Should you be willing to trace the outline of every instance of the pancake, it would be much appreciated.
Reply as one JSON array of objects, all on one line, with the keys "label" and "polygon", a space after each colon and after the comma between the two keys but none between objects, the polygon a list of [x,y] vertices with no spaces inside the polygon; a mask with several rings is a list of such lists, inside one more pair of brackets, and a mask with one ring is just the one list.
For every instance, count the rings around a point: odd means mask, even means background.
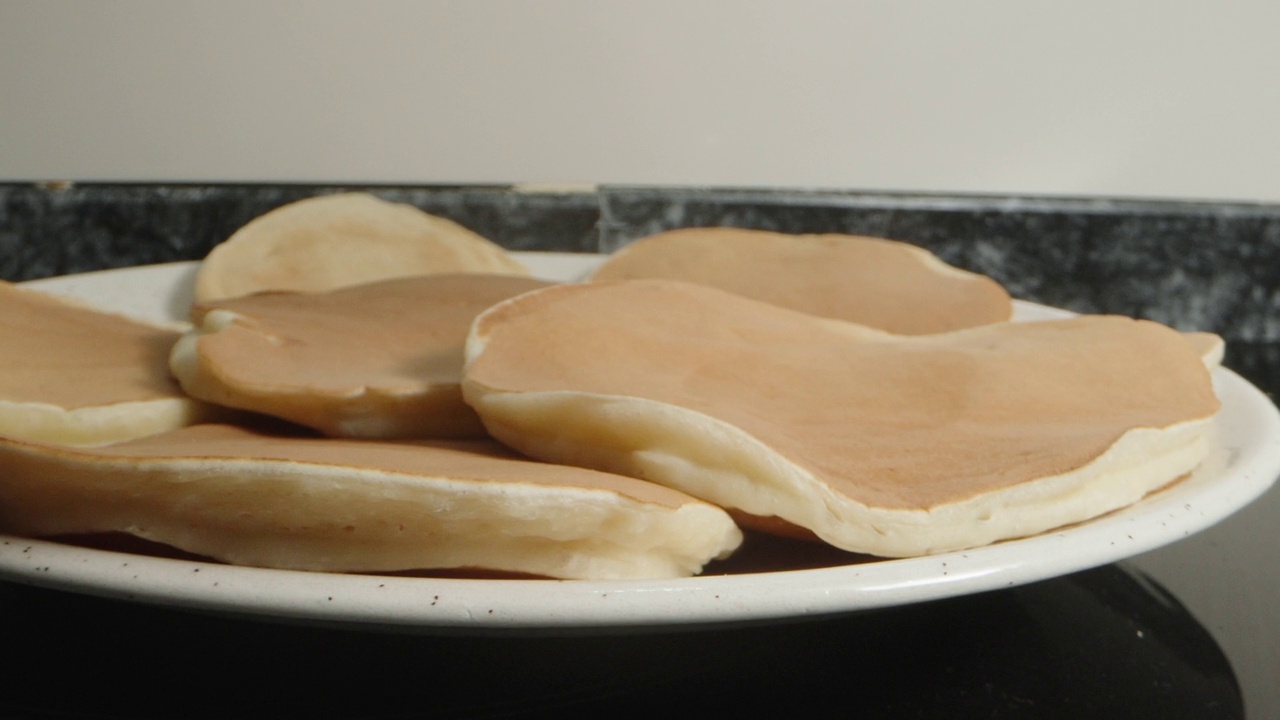
[{"label": "pancake", "polygon": [[169,366],[187,393],[208,402],[286,419],[334,437],[393,438],[454,438],[485,437],[485,432],[474,412],[463,402],[459,386],[468,330],[475,317],[494,303],[551,283],[523,276],[464,273],[397,278],[319,293],[267,293],[195,304],[192,317],[197,326],[174,345]]},{"label": "pancake", "polygon": [[94,309],[88,305],[0,281],[0,435],[66,445],[100,445],[178,428],[209,417],[212,408],[187,396],[169,375],[167,357],[180,332]]},{"label": "pancake", "polygon": [[810,314],[854,322],[900,334],[936,333],[1010,320],[1013,311],[1009,293],[994,279],[951,266],[925,249],[903,242],[871,237],[837,234],[798,235],[736,228],[684,228],[642,238],[616,251],[590,276],[592,280],[659,278],[694,282]]},{"label": "pancake", "polygon": [[1184,336],[1191,345],[1194,351],[1200,355],[1206,366],[1212,369],[1222,366],[1225,355],[1226,346],[1224,338],[1214,333],[1202,331],[1189,331],[1184,333]]},{"label": "pancake", "polygon": [[739,513],[782,520],[845,550],[887,557],[902,557],[975,547],[1080,522],[1132,503],[1194,469],[1209,452],[1218,404],[1206,364],[1183,334],[1157,323],[1116,316],[1091,316],[1032,323],[1004,323],[940,334],[906,336],[808,315],[699,285],[660,279],[560,285],[500,303],[477,318],[468,343],[463,393],[494,437],[531,457],[625,474],[667,485]]},{"label": "pancake", "polygon": [[315,292],[396,277],[440,273],[475,272],[528,275],[529,271],[504,248],[453,221],[427,213],[411,205],[386,201],[366,193],[342,193],[309,198],[278,207],[250,221],[209,253],[197,271],[194,292],[195,301],[211,301],[266,291],[292,291]]},{"label": "pancake", "polygon": [[80,450],[0,438],[0,531],[36,537],[119,531],[229,563],[296,570],[377,572],[463,568],[579,579],[679,577],[696,573],[709,560],[727,555],[740,543],[741,533],[722,510],[672,490],[629,478],[526,460],[492,442],[388,442],[290,437],[229,425],[201,425],[106,447]]}]

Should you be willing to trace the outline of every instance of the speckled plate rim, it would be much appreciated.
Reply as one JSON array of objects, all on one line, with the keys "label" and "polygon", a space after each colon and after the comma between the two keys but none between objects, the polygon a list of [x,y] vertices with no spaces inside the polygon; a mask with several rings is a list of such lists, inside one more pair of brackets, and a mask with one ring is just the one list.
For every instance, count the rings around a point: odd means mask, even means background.
[{"label": "speckled plate rim", "polygon": [[[1264,493],[1280,474],[1280,412],[1263,393],[1229,369],[1217,369],[1213,380],[1224,404],[1218,423],[1219,447],[1210,461],[1188,478],[1121,511],[1054,532],[962,552],[819,569],[653,581],[472,580],[348,575],[260,569],[128,554],[0,535],[0,578],[21,583],[150,604],[285,621],[405,631],[463,633],[640,631],[790,620],[922,602],[1020,585],[1124,559],[1190,536],[1226,518]],[[188,302],[194,263],[175,263],[97,272],[36,281],[33,286],[86,299],[102,307],[156,320],[173,319]],[[579,278],[598,261],[598,256],[555,253],[520,253],[537,275],[566,281]],[[1069,315],[1065,311],[1019,302],[1016,318],[1024,320]]]}]

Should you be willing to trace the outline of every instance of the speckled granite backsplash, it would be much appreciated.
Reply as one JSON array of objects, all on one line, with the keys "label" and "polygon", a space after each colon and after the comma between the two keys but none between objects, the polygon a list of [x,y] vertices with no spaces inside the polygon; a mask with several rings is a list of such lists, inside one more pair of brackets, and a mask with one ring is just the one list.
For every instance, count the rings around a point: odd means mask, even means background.
[{"label": "speckled granite backsplash", "polygon": [[278,205],[310,195],[358,188],[453,219],[511,250],[610,251],[635,238],[673,227],[725,225],[798,232],[843,232],[899,239],[927,247],[950,263],[995,277],[1016,297],[1085,312],[1113,312],[1154,319],[1182,329],[1212,330],[1235,342],[1280,343],[1280,205],[1000,197],[936,196],[793,191],[618,187],[567,193],[522,191],[498,186],[434,187],[306,185],[178,185],[86,184],[63,186],[0,183],[0,278],[20,280],[113,267],[198,259],[250,219]]}]

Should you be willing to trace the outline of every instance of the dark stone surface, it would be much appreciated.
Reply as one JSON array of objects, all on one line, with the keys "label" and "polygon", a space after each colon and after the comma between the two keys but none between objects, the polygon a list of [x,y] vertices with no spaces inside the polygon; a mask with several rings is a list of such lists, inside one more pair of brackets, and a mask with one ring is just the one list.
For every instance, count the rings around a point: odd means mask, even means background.
[{"label": "dark stone surface", "polygon": [[1150,318],[1184,330],[1212,330],[1233,341],[1271,342],[1280,340],[1280,205],[966,196],[943,196],[661,187],[603,187],[593,191],[542,194],[497,186],[189,185],[91,184],[62,186],[0,183],[0,279],[21,280],[106,268],[200,258],[250,219],[276,206],[312,195],[351,189],[364,190],[455,220],[508,249],[607,253],[639,237],[675,227],[723,225],[799,233],[838,232],[889,237],[926,247],[951,264],[995,277],[1017,297],[1083,312],[1110,312]]},{"label": "dark stone surface", "polygon": [[615,189],[606,194],[601,226],[603,251],[611,251],[639,237],[675,227],[721,225],[797,233],[834,232],[871,235],[907,241],[925,247],[953,265],[989,275],[1003,283],[1014,296],[1083,312],[1109,312],[1151,318],[1182,329],[1214,330],[1231,339],[1266,341],[1280,339],[1276,316],[1280,297],[1280,206],[1173,202],[738,191],[647,189]]},{"label": "dark stone surface", "polygon": [[283,204],[314,195],[350,189],[366,190],[386,199],[413,204],[430,213],[451,219],[511,250],[556,249],[592,253],[599,247],[596,234],[597,203],[594,195],[544,195],[512,192],[506,188],[474,187],[374,187],[261,185],[74,185],[67,187],[0,184],[0,277],[15,281],[100,269],[185,260],[197,260],[251,219]]}]

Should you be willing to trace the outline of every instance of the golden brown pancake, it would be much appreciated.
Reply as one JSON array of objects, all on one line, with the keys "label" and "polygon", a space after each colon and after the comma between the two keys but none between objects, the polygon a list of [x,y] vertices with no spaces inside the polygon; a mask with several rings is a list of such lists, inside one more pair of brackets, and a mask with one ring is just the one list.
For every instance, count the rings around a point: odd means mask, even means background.
[{"label": "golden brown pancake", "polygon": [[202,425],[106,447],[82,450],[0,438],[0,531],[29,536],[121,532],[234,564],[317,571],[394,571],[416,569],[473,568],[563,578],[661,578],[695,574],[709,560],[729,554],[742,540],[739,530],[722,510],[666,488],[629,478],[524,459],[491,441],[451,442],[387,442],[291,437],[267,434],[232,425]]},{"label": "golden brown pancake", "polygon": [[292,291],[315,292],[396,277],[440,273],[477,272],[528,275],[528,270],[502,247],[453,221],[427,213],[409,204],[388,202],[367,193],[342,193],[309,198],[284,205],[255,218],[210,252],[199,267],[194,290],[195,301],[211,301],[266,291]]},{"label": "golden brown pancake", "polygon": [[266,293],[198,304],[192,309],[196,327],[173,346],[170,366],[189,395],[217,404],[286,419],[335,437],[394,438],[450,438],[485,437],[485,432],[474,412],[463,402],[459,386],[466,337],[473,318],[494,303],[550,283],[523,276],[468,273],[397,278],[320,293]]},{"label": "golden brown pancake", "polygon": [[1181,333],[1156,323],[1115,316],[1093,316],[1033,323],[1003,323],[942,334],[903,336],[805,314],[695,284],[658,279],[559,286],[529,293],[495,306],[477,319],[469,341],[463,392],[494,437],[532,457],[642,477],[750,515],[780,518],[846,550],[884,556],[906,556],[973,547],[1082,521],[1132,503],[1195,468],[1207,454],[1218,404],[1205,363]]},{"label": "golden brown pancake", "polygon": [[0,435],[66,445],[100,445],[173,429],[207,418],[210,408],[186,396],[169,375],[166,358],[180,332],[97,310],[90,306],[0,281]]},{"label": "golden brown pancake", "polygon": [[688,228],[665,232],[635,241],[615,252],[590,276],[593,280],[660,278],[694,282],[810,314],[854,322],[900,334],[923,334],[949,331],[1010,320],[1013,304],[1006,290],[991,278],[954,267],[922,248],[894,240],[839,234],[798,235],[736,228]]}]

